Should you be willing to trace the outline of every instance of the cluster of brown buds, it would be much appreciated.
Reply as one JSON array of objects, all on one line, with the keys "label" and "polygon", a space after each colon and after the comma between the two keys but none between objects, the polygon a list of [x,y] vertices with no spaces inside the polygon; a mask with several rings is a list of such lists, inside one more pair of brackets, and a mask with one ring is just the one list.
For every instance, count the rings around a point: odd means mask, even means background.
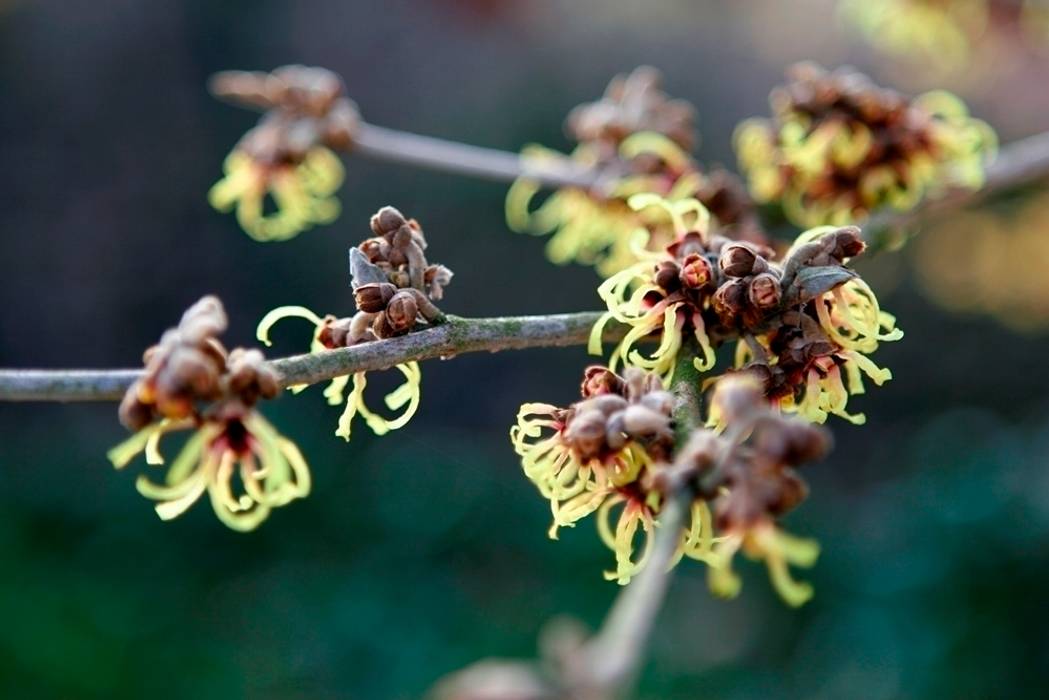
[{"label": "cluster of brown buds", "polygon": [[165,332],[159,343],[146,350],[143,357],[145,372],[127,391],[119,407],[120,421],[130,430],[137,431],[157,420],[183,420],[197,415],[200,404],[221,399],[235,399],[250,407],[261,398],[274,398],[280,391],[279,378],[258,350],[235,349],[229,353],[216,336],[226,330],[228,323],[222,304],[216,297],[208,296],[200,300],[185,312],[178,326]]},{"label": "cluster of brown buds", "polygon": [[663,457],[671,447],[673,439],[670,416],[673,400],[672,394],[664,390],[657,376],[635,368],[627,368],[622,377],[603,366],[591,366],[585,370],[581,390],[583,400],[574,404],[558,417],[564,425],[564,442],[583,463],[592,459],[604,460],[622,449],[631,441],[643,444],[650,456]]},{"label": "cluster of brown buds", "polygon": [[[257,329],[257,338],[268,346],[270,329],[279,320],[290,317],[305,318],[315,327],[310,351],[348,347],[361,343],[404,335],[423,325],[441,323],[446,318],[434,302],[442,300],[444,287],[451,282],[454,273],[443,265],[429,263],[425,254],[427,244],[421,227],[415,219],[408,219],[394,207],[388,206],[379,210],[370,220],[372,236],[349,251],[349,268],[357,313],[347,317],[321,316],[302,306],[284,306],[271,310],[260,322]],[[405,376],[405,384],[386,398],[389,409],[406,408],[398,418],[388,420],[371,411],[364,403],[365,372],[335,378],[324,391],[330,405],[342,405],[347,384],[352,380],[353,389],[345,400],[346,405],[335,434],[349,440],[353,416],[362,415],[373,431],[380,435],[404,425],[418,407],[421,374],[417,361],[396,366]]]},{"label": "cluster of brown buds", "polygon": [[[325,69],[291,65],[276,69],[271,73],[229,71],[213,76],[210,87],[214,95],[235,105],[265,112],[258,124],[244,135],[227,158],[224,178],[213,187],[209,195],[212,205],[223,212],[236,208],[238,221],[248,234],[260,240],[286,239],[315,224],[331,222],[338,215],[339,207],[333,196],[343,178],[342,165],[333,151],[348,150],[361,121],[356,105],[343,94],[343,84],[337,75]],[[273,212],[266,209],[267,195],[273,199]]]},{"label": "cluster of brown buds", "polygon": [[812,596],[812,587],[792,580],[787,565],[812,566],[818,554],[818,545],[812,541],[796,539],[778,530],[777,520],[798,506],[808,496],[808,488],[794,467],[820,459],[830,450],[830,435],[825,429],[796,418],[786,417],[771,408],[765,398],[763,385],[751,376],[737,375],[719,380],[711,406],[727,420],[731,428],[719,435],[707,430],[696,430],[676,456],[672,465],[653,472],[652,485],[667,497],[683,488],[688,488],[699,502],[712,505],[717,538],[703,555],[708,564],[711,587],[718,595],[735,596],[741,584],[730,565],[739,550],[751,558],[765,560],[774,586],[787,603],[799,606]]},{"label": "cluster of brown buds", "polygon": [[355,300],[360,313],[372,316],[371,330],[377,338],[384,338],[411,332],[420,320],[430,323],[443,321],[443,315],[432,302],[443,299],[443,289],[451,280],[453,273],[444,265],[428,263],[424,253],[427,245],[421,228],[415,219],[406,219],[397,209],[388,206],[379,210],[371,219],[371,227],[375,237],[366,240],[358,248],[351,250],[350,261]]},{"label": "cluster of brown buds", "polygon": [[779,202],[788,218],[799,226],[840,225],[861,220],[877,207],[888,206],[903,210],[912,208],[928,194],[936,194],[950,185],[975,188],[983,183],[983,167],[996,146],[995,134],[985,123],[971,118],[962,100],[942,91],[931,92],[911,100],[894,91],[878,87],[865,76],[848,67],[829,72],[810,62],[794,65],[788,73],[790,83],[773,91],[770,98],[774,120],[750,119],[739,126],[735,139],[740,165],[748,178],[751,192],[759,202]]},{"label": "cluster of brown buds", "polygon": [[[566,121],[566,131],[579,144],[570,156],[577,164],[598,174],[592,188],[565,187],[551,194],[532,212],[529,207],[541,188],[527,178],[516,181],[507,196],[507,220],[512,229],[540,234],[552,233],[547,253],[555,263],[572,261],[596,265],[600,274],[608,276],[638,259],[631,243],[638,228],[648,231],[651,246],[665,245],[675,237],[669,220],[657,211],[638,212],[627,205],[631,195],[652,192],[673,201],[695,197],[709,206],[725,236],[762,243],[767,241],[751,198],[737,176],[720,168],[705,174],[689,153],[697,139],[694,127],[694,109],[686,101],[670,98],[660,89],[660,75],[655,69],[643,67],[614,79],[601,100],[574,108]],[[537,159],[564,157],[534,145],[525,150],[525,157]]]},{"label": "cluster of brown buds", "polygon": [[[308,469],[296,446],[282,436],[254,409],[258,400],[274,398],[282,388],[280,378],[258,350],[238,348],[228,352],[216,336],[227,328],[227,318],[220,300],[208,295],[185,312],[178,326],[165,332],[158,344],[145,351],[145,374],[131,385],[119,407],[120,420],[136,435],[110,451],[110,458],[119,469],[143,451],[149,464],[164,464],[158,447],[162,435],[177,431],[194,430],[174,462],[162,487],[141,476],[135,485],[142,494],[157,501],[156,512],[165,520],[178,516],[206,491],[220,520],[236,530],[252,530],[267,516],[271,508],[308,494],[310,481]],[[237,465],[244,493],[234,494],[233,479]]]}]

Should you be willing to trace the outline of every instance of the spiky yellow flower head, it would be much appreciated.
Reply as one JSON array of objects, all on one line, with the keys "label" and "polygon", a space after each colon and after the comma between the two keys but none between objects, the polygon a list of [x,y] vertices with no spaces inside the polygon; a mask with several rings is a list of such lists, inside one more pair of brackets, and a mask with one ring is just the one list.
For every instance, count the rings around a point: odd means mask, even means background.
[{"label": "spiky yellow flower head", "polygon": [[[524,473],[550,502],[554,520],[548,534],[556,539],[559,527],[568,527],[597,511],[599,535],[615,554],[616,568],[605,575],[624,584],[643,567],[648,555],[648,538],[662,504],[661,495],[644,485],[654,462],[666,458],[673,443],[670,418],[671,398],[655,375],[629,367],[621,377],[603,367],[593,366],[586,370],[582,387],[582,400],[565,409],[545,403],[524,403],[510,434],[514,449],[521,458]],[[697,507],[692,523],[682,536],[681,552],[697,552],[702,545],[710,546],[710,533],[703,530],[704,521],[709,529],[710,511]]]},{"label": "spiky yellow flower head", "polygon": [[[507,193],[506,212],[508,224],[513,231],[552,236],[547,245],[547,254],[551,261],[561,265],[572,262],[595,266],[603,277],[618,271],[636,260],[629,244],[632,233],[640,227],[650,230],[658,238],[665,234],[667,220],[656,212],[640,215],[626,204],[632,194],[655,192],[673,201],[697,196],[703,184],[703,178],[689,157],[667,138],[657,134],[644,132],[634,135],[618,146],[616,159],[630,169],[626,172],[603,182],[593,188],[563,187],[550,194],[533,211],[532,204],[542,188],[537,182],[526,177],[517,180]],[[599,160],[596,148],[582,143],[569,157],[583,169],[596,171],[608,166]],[[537,164],[562,156],[540,146],[530,146],[523,151],[523,157]]]},{"label": "spiky yellow flower head", "polygon": [[787,565],[811,566],[819,550],[815,543],[793,538],[780,531],[775,521],[798,505],[807,496],[807,487],[792,467],[821,457],[830,445],[824,429],[774,412],[765,398],[765,385],[749,373],[721,377],[711,402],[732,427],[722,435],[706,429],[696,429],[684,445],[676,445],[671,432],[671,398],[655,375],[629,366],[620,377],[604,367],[587,368],[582,385],[582,400],[564,409],[548,404],[524,404],[509,435],[527,476],[550,502],[554,519],[549,536],[595,512],[600,539],[615,553],[616,567],[604,575],[624,585],[647,565],[651,542],[669,499],[691,493],[690,511],[678,536],[672,565],[687,557],[709,564],[711,589],[721,595],[736,595],[740,582],[730,567],[737,552],[766,561],[774,587],[789,604],[800,605],[811,596],[811,588],[792,579]]},{"label": "spiky yellow flower head", "polygon": [[812,595],[812,586],[795,581],[790,574],[789,565],[808,567],[815,563],[819,549],[814,541],[795,538],[784,533],[777,527],[776,520],[799,505],[807,497],[807,486],[794,469],[799,464],[821,458],[830,447],[829,436],[824,430],[797,420],[780,416],[764,402],[764,384],[752,374],[742,373],[719,378],[710,405],[730,426],[728,431],[716,437],[702,431],[696,432],[677,457],[674,468],[695,478],[698,496],[710,499],[714,510],[717,536],[704,560],[709,566],[709,581],[712,592],[729,598],[739,593],[740,581],[732,568],[733,559],[739,551],[752,559],[765,560],[774,588],[787,603],[796,606],[806,602]]},{"label": "spiky yellow flower head", "polygon": [[[220,212],[235,211],[238,222],[248,235],[259,241],[279,241],[291,238],[315,225],[331,223],[339,216],[340,204],[334,195],[343,181],[343,167],[337,156],[327,148],[315,147],[306,152],[300,160],[271,163],[251,154],[243,143],[228,155],[224,165],[225,176],[211,188],[207,196],[212,206]],[[267,198],[272,199],[272,208],[268,205]]]},{"label": "spiky yellow flower head", "polygon": [[996,137],[988,125],[971,117],[961,100],[943,91],[927,93],[909,101],[895,92],[875,86],[867,77],[846,68],[829,73],[812,63],[794,65],[789,74],[792,82],[772,92],[773,120],[750,119],[739,126],[734,139],[740,165],[748,178],[751,192],[759,202],[779,202],[789,220],[801,226],[841,225],[860,220],[878,207],[887,206],[903,211],[912,208],[926,196],[935,196],[949,186],[977,188],[983,183],[984,166],[996,149]]},{"label": "spiky yellow flower head", "polygon": [[[111,450],[108,456],[117,468],[123,468],[139,453],[145,452],[147,463],[161,466],[164,462],[158,448],[161,436],[171,432],[195,429],[167,471],[163,484],[156,484],[143,475],[136,480],[136,488],[143,496],[158,501],[155,510],[161,519],[170,520],[182,514],[206,492],[219,519],[233,530],[252,531],[267,517],[272,509],[308,495],[310,490],[310,476],[307,464],[295,444],[282,436],[256,411],[236,402],[223,403],[220,410],[204,418],[199,428],[193,420],[165,420],[152,424]],[[235,494],[234,479],[239,480],[243,491]]]},{"label": "spiky yellow flower head", "polygon": [[265,113],[259,123],[244,136],[226,159],[224,178],[212,187],[208,195],[211,205],[223,212],[234,211],[243,230],[257,240],[268,241],[286,240],[315,225],[333,222],[341,209],[334,195],[344,178],[343,166],[333,151],[350,147],[359,121],[356,105],[342,95],[343,85],[336,75],[324,69],[299,66],[287,66],[270,73],[225,72],[212,79],[211,89],[216,96],[243,107],[262,109]]},{"label": "spiky yellow flower head", "polygon": [[[643,259],[609,278],[599,286],[598,293],[608,310],[592,329],[589,346],[591,354],[601,354],[601,338],[607,323],[614,321],[631,327],[611,355],[610,365],[613,369],[621,363],[634,365],[655,372],[669,385],[678,354],[687,339],[693,339],[702,353],[694,362],[697,369],[704,371],[714,366],[715,356],[710,331],[716,327],[730,333],[739,316],[745,312],[748,293],[759,309],[766,310],[779,305],[779,293],[775,278],[768,274],[771,249],[746,243],[732,243],[723,236],[711,233],[710,214],[696,199],[671,201],[650,194],[633,196],[628,203],[636,210],[658,209],[671,220],[676,239],[660,253],[650,253],[635,245],[636,254]],[[728,278],[743,296],[731,309],[720,287]],[[653,335],[658,337],[656,348],[644,355],[636,346]]]},{"label": "spiky yellow flower head", "polygon": [[[257,338],[269,347],[271,328],[284,318],[303,318],[314,326],[310,352],[318,352],[406,334],[420,325],[443,322],[444,316],[433,302],[442,299],[444,288],[454,275],[446,266],[428,263],[424,251],[427,246],[421,226],[413,219],[407,219],[394,207],[384,207],[373,216],[370,223],[374,235],[350,251],[350,275],[358,312],[351,317],[321,316],[302,306],[284,306],[271,310],[257,326]],[[368,379],[363,371],[333,379],[323,392],[330,405],[341,405],[345,400],[345,408],[338,422],[335,434],[349,441],[353,418],[359,414],[378,436],[404,426],[416,412],[420,401],[421,370],[417,362],[412,361],[395,366],[405,377],[404,383],[384,398],[387,409],[402,412],[394,418],[385,418],[369,408],[363,398]],[[299,391],[305,387],[291,387],[292,391]],[[346,390],[352,381],[352,388],[347,396]]]},{"label": "spiky yellow flower head", "polygon": [[[592,186],[565,186],[548,195],[533,209],[533,204],[542,186],[527,175],[514,183],[506,196],[507,224],[515,231],[551,236],[546,250],[551,260],[559,264],[574,262],[595,266],[603,277],[614,273],[637,261],[629,241],[638,227],[648,230],[654,250],[666,245],[674,236],[670,220],[661,209],[636,210],[626,204],[633,194],[654,193],[672,201],[695,197],[710,205],[724,230],[738,230],[740,237],[765,239],[751,201],[730,172],[719,170],[704,175],[688,153],[695,140],[692,109],[686,102],[669,99],[659,88],[659,74],[651,68],[640,68],[628,76],[616,76],[602,100],[575,108],[566,122],[567,131],[580,144],[568,158],[581,171],[595,174]],[[551,161],[563,160],[567,157],[540,146],[528,146],[522,156],[538,171]]]},{"label": "spiky yellow flower head", "polygon": [[781,315],[737,346],[736,366],[747,370],[765,381],[769,398],[782,410],[796,413],[810,421],[822,424],[831,414],[857,424],[865,422],[865,415],[848,413],[847,404],[849,396],[864,393],[864,375],[879,385],[892,378],[889,370],[878,367],[868,356],[876,350],[881,342],[898,340],[903,334],[895,325],[895,318],[881,309],[874,293],[867,284],[843,264],[862,251],[863,246],[854,228],[833,229],[819,228],[803,233],[787,254],[780,281],[789,290],[785,297],[789,300]]},{"label": "spiky yellow flower head", "polygon": [[[130,387],[120,407],[121,421],[137,433],[107,453],[114,466],[121,469],[142,452],[151,466],[165,463],[159,448],[161,436],[175,432],[193,431],[172,463],[161,486],[140,475],[135,485],[141,494],[158,502],[155,512],[166,521],[181,515],[206,492],[219,519],[233,529],[246,532],[258,526],[273,509],[310,493],[310,471],[295,444],[280,435],[253,407],[260,398],[273,398],[280,390],[277,376],[258,350],[235,349],[228,353],[216,337],[228,325],[222,305],[215,297],[205,297],[185,313],[178,327],[165,333],[160,343],[146,351],[146,374]],[[239,481],[242,490],[236,494],[233,482]]]}]

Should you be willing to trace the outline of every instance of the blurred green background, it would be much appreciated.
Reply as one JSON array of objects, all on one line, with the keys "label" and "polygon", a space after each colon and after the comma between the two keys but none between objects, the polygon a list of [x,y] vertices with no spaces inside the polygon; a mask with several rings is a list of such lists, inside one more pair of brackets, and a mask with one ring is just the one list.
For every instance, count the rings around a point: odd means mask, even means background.
[{"label": "blurred green background", "polygon": [[[231,314],[230,345],[252,343],[255,323],[270,307],[292,303],[344,314],[351,312],[344,250],[367,234],[367,216],[387,202],[422,220],[434,259],[458,271],[443,308],[465,316],[597,309],[593,271],[547,264],[542,240],[508,233],[502,221],[503,185],[351,159],[339,222],[282,244],[255,244],[204,202],[227,151],[255,117],[212,101],[203,88],[209,73],[226,68],[267,69],[294,61],[339,71],[366,118],[375,123],[511,150],[532,141],[566,149],[560,120],[575,103],[597,97],[610,76],[645,62],[665,70],[667,90],[698,105],[702,161],[732,164],[730,133],[741,118],[767,112],[766,97],[788,63],[803,58],[858,65],[879,80],[917,90],[940,86],[867,48],[835,21],[830,0],[780,2],[403,0],[366,2],[180,2],[0,0],[0,301],[0,366],[131,366],[190,303],[206,293],[219,293]],[[521,401],[570,402],[588,356],[577,348],[463,357],[424,365],[422,409],[408,427],[379,440],[358,425],[350,445],[333,437],[337,414],[315,390],[275,402],[266,412],[306,453],[316,480],[313,495],[278,512],[251,536],[227,531],[202,502],[174,523],[162,524],[134,490],[132,473],[115,473],[103,453],[124,436],[112,405],[0,405],[0,696],[7,698],[413,698],[447,672],[485,656],[534,656],[537,634],[548,617],[566,612],[596,627],[617,591],[599,575],[611,559],[588,522],[548,541],[548,508],[520,473],[506,435]],[[873,358],[895,372],[895,381],[854,401],[870,418],[862,429],[834,421],[837,450],[808,472],[814,494],[788,525],[823,542],[814,602],[796,612],[777,601],[758,566],[747,566],[744,593],[731,603],[710,598],[699,564],[683,564],[661,617],[639,696],[646,698],[967,698],[1044,696],[1049,683],[1049,414],[1045,319],[1018,324],[963,309],[948,313],[925,298],[919,279],[930,255],[959,254],[946,234],[937,246],[866,260],[862,269],[908,335]],[[1045,53],[993,54],[947,81],[1007,140],[1049,128],[1049,76]],[[307,329],[278,328],[275,354],[302,351]],[[1024,269],[1043,293],[1049,276],[1030,260]]]}]

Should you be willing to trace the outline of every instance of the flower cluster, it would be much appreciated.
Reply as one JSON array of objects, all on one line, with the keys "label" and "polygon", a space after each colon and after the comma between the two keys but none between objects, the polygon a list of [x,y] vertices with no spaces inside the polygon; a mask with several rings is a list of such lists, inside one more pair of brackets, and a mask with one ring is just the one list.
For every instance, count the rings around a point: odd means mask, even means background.
[{"label": "flower cluster", "polygon": [[739,125],[734,139],[740,165],[748,177],[751,194],[760,202],[779,202],[789,219],[800,226],[840,225],[860,220],[877,208],[885,205],[902,211],[913,207],[927,195],[935,195],[949,185],[976,188],[983,183],[984,165],[997,146],[994,132],[983,122],[972,118],[962,101],[943,91],[927,93],[911,100],[893,91],[877,87],[868,78],[846,67],[830,73],[811,63],[801,63],[789,70],[790,83],[773,91],[770,99],[774,120],[751,119]]},{"label": "flower cluster", "polygon": [[548,535],[556,540],[558,528],[572,525],[595,512],[600,538],[615,554],[616,567],[605,576],[624,585],[645,566],[661,511],[676,492],[686,488],[693,496],[688,519],[679,536],[674,561],[687,557],[709,564],[711,589],[728,597],[740,589],[731,565],[736,552],[766,560],[774,586],[787,602],[797,606],[811,597],[811,588],[792,579],[787,565],[809,566],[816,560],[818,545],[780,532],[775,522],[805,499],[807,488],[793,467],[820,458],[830,445],[826,431],[800,420],[781,416],[765,402],[763,386],[750,375],[737,375],[720,380],[712,403],[718,412],[732,419],[735,433],[719,435],[709,429],[698,429],[675,455],[672,414],[673,398],[656,375],[628,366],[621,376],[604,367],[594,366],[585,370],[581,400],[566,408],[540,403],[523,404],[510,434],[525,473],[551,505],[554,520]]},{"label": "flower cluster", "polygon": [[[653,246],[669,242],[675,236],[669,219],[659,210],[636,211],[626,204],[633,194],[655,193],[671,201],[696,197],[710,206],[725,234],[756,241],[766,240],[748,194],[734,175],[722,169],[704,173],[688,153],[695,141],[693,109],[685,101],[670,99],[659,87],[659,73],[652,68],[639,68],[629,75],[615,77],[602,100],[577,107],[568,117],[565,130],[579,144],[569,158],[584,170],[596,174],[592,187],[563,187],[547,196],[536,208],[532,208],[541,186],[526,176],[516,181],[507,194],[506,211],[508,224],[513,230],[541,235],[552,234],[547,249],[551,261],[561,264],[573,261],[596,266],[599,273],[606,277],[637,261],[629,241],[638,228],[648,231]],[[534,162],[562,159],[563,155],[539,146],[529,146],[522,155]]]},{"label": "flower cluster", "polygon": [[[443,290],[454,274],[444,265],[428,263],[425,254],[427,243],[417,220],[405,218],[395,207],[384,207],[373,216],[370,223],[374,235],[350,250],[350,273],[357,313],[349,317],[321,316],[302,306],[284,306],[271,310],[257,326],[257,338],[266,345],[271,345],[269,334],[275,322],[288,317],[304,318],[315,327],[310,352],[348,347],[378,339],[390,338],[408,333],[422,325],[443,322],[445,317],[433,302],[443,299]],[[349,441],[353,418],[359,414],[376,434],[381,435],[405,425],[417,410],[420,398],[421,369],[416,361],[396,365],[405,378],[405,383],[385,397],[385,404],[390,411],[403,411],[396,418],[388,419],[369,409],[364,400],[367,378],[364,372],[334,378],[323,392],[330,405],[346,404],[334,434]],[[352,381],[352,389],[347,397],[346,389]],[[292,387],[293,392],[306,387]]]},{"label": "flower cluster", "polygon": [[891,372],[876,365],[868,356],[876,350],[881,342],[898,340],[904,335],[895,325],[895,318],[882,310],[873,291],[855,272],[845,266],[849,259],[861,253],[864,247],[859,230],[854,227],[832,228],[816,228],[801,235],[777,270],[783,301],[777,312],[755,324],[745,327],[736,354],[737,367],[751,372],[762,379],[769,399],[783,411],[796,412],[809,421],[822,424],[832,414],[856,424],[865,422],[864,414],[850,414],[847,409],[848,397],[864,393],[864,376],[879,385],[892,378]]},{"label": "flower cluster", "polygon": [[145,351],[145,374],[129,388],[118,410],[123,425],[136,432],[131,438],[109,451],[109,458],[117,468],[123,468],[137,455],[144,452],[149,465],[165,463],[159,449],[162,436],[177,431],[193,431],[167,471],[164,484],[157,484],[141,475],[135,485],[141,494],[158,502],[154,510],[164,521],[177,517],[207,492],[216,514],[230,529],[251,531],[265,519],[271,510],[310,493],[310,474],[301,453],[293,443],[280,435],[254,408],[259,400],[276,397],[280,389],[279,378],[258,350],[235,349],[228,352],[216,337],[226,329],[227,317],[219,299],[206,296],[186,311],[177,327],[166,332],[158,344]]},{"label": "flower cluster", "polygon": [[[672,201],[651,192],[632,196],[626,204],[638,213],[657,208],[669,222],[675,238],[658,252],[646,250],[642,239],[633,241],[639,261],[605,280],[597,290],[607,309],[591,330],[590,352],[602,355],[602,341],[610,322],[628,327],[609,357],[609,366],[587,369],[582,388],[583,400],[567,408],[531,403],[522,406],[510,435],[527,476],[550,501],[554,519],[550,534],[596,511],[600,537],[615,551],[617,567],[607,575],[624,584],[645,565],[649,538],[667,501],[687,487],[694,496],[689,521],[679,537],[676,559],[687,556],[710,564],[712,589],[730,596],[740,587],[730,565],[737,551],[766,561],[774,585],[788,603],[799,605],[811,596],[811,588],[792,579],[787,567],[812,565],[819,550],[815,543],[782,534],[775,521],[803,500],[807,489],[792,468],[820,457],[828,448],[828,436],[817,425],[833,414],[858,424],[865,416],[847,411],[849,396],[863,393],[865,376],[880,385],[892,376],[867,357],[882,343],[902,337],[892,316],[882,311],[873,292],[847,264],[866,248],[858,227],[822,227],[805,231],[787,251],[729,238],[715,229],[708,208],[692,197]],[[705,428],[673,425],[671,386],[695,393],[714,383]],[[720,345],[736,342],[735,368],[702,384],[697,373],[714,369]],[[673,439],[674,431],[692,436],[683,444]],[[622,506],[613,528],[611,510]],[[636,555],[639,530],[644,544]]]},{"label": "flower cluster", "polygon": [[788,604],[799,606],[812,597],[812,587],[791,578],[788,565],[808,567],[814,564],[820,550],[814,541],[799,539],[780,531],[776,521],[799,505],[807,497],[808,489],[794,467],[823,458],[830,446],[830,435],[823,429],[798,419],[782,416],[764,401],[764,387],[751,376],[737,375],[719,380],[710,407],[729,420],[732,430],[718,436],[708,431],[696,431],[679,452],[674,463],[657,475],[654,484],[665,492],[689,485],[697,502],[713,508],[715,537],[702,559],[709,565],[709,585],[716,594],[731,597],[738,593],[741,583],[730,564],[740,550],[749,558],[765,560],[774,588]]},{"label": "flower cluster", "polygon": [[[660,504],[658,494],[642,488],[646,475],[656,461],[667,459],[674,445],[671,425],[672,395],[664,390],[658,376],[635,368],[627,368],[621,377],[605,367],[593,366],[586,369],[581,388],[582,400],[566,408],[543,403],[522,404],[510,436],[526,475],[550,503],[554,521],[548,535],[556,540],[558,528],[574,526],[576,522],[597,510],[601,537],[616,554],[616,570],[607,575],[625,584],[645,563],[647,551],[635,559],[634,544],[640,527],[647,544]],[[610,525],[613,508],[620,509],[616,526]],[[696,540],[700,537],[701,518],[694,522]]]},{"label": "flower cluster", "polygon": [[257,125],[245,134],[227,158],[224,166],[225,176],[209,191],[209,200],[214,207],[223,212],[235,209],[238,222],[251,237],[262,241],[285,240],[316,224],[331,223],[338,215],[341,207],[334,195],[343,180],[343,167],[333,150],[344,150],[350,147],[359,122],[356,105],[344,95],[342,82],[335,74],[325,69],[291,65],[266,73],[232,71],[216,74],[211,83],[211,90],[217,97],[242,107],[262,110],[264,114]]}]

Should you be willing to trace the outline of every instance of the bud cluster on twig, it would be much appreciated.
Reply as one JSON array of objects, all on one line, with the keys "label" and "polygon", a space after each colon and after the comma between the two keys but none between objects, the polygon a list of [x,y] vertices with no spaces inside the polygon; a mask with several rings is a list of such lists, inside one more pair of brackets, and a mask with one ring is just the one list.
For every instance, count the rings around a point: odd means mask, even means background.
[{"label": "bud cluster on twig", "polygon": [[[408,219],[394,207],[387,206],[379,210],[370,220],[372,236],[349,251],[349,268],[357,313],[347,317],[321,316],[302,306],[283,306],[272,310],[258,323],[257,338],[270,346],[269,331],[278,320],[291,317],[304,318],[315,326],[311,352],[347,347],[362,343],[404,335],[422,326],[442,323],[446,318],[434,303],[442,299],[444,287],[451,282],[453,272],[443,265],[429,263],[425,254],[427,244],[421,227],[415,219]],[[349,441],[353,417],[360,414],[375,433],[381,435],[406,424],[418,407],[421,375],[417,361],[396,365],[405,378],[405,383],[385,397],[385,403],[390,410],[404,409],[396,419],[386,419],[369,409],[364,401],[363,394],[367,381],[364,371],[333,379],[324,393],[330,405],[346,404],[335,434]],[[345,396],[347,387],[352,381],[352,390]]]}]

